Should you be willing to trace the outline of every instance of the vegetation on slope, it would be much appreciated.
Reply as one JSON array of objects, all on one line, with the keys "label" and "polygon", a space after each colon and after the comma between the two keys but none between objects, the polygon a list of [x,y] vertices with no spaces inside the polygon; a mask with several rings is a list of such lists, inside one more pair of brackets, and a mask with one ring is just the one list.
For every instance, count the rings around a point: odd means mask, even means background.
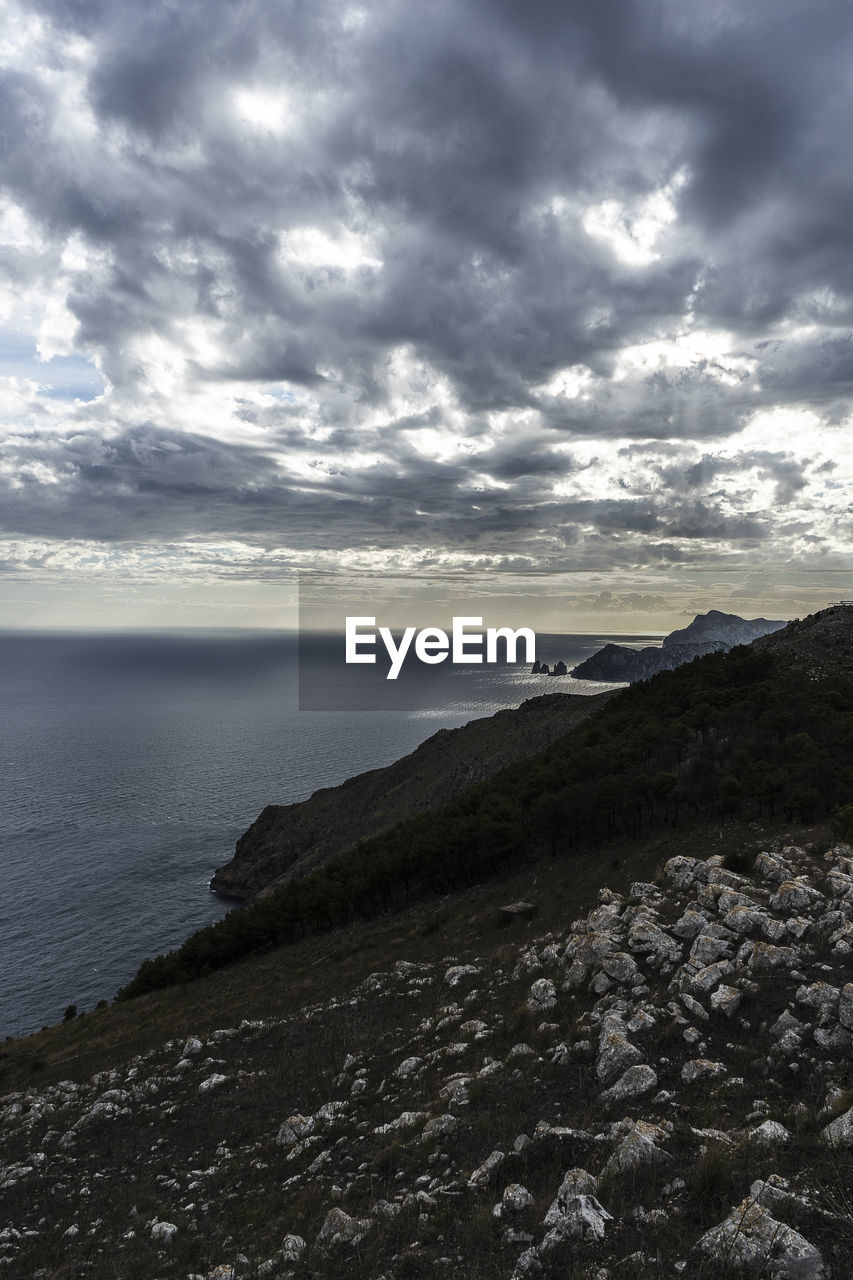
[{"label": "vegetation on slope", "polygon": [[571,730],[613,695],[613,690],[591,695],[557,693],[537,696],[518,707],[474,720],[459,728],[439,730],[411,753],[389,765],[357,775],[338,786],[318,790],[307,800],[288,805],[268,805],[237,843],[235,858],[216,872],[210,886],[216,891],[240,900],[248,900],[302,878],[341,853],[425,811],[438,809],[468,788],[485,781],[517,761],[532,755]]},{"label": "vegetation on slope", "polygon": [[784,652],[739,648],[725,654],[715,654],[622,691],[576,731],[433,812],[411,819],[355,848],[302,880],[234,912],[188,938],[175,952],[146,961],[119,996],[126,998],[212,972],[252,952],[401,908],[419,897],[450,892],[485,879],[549,851],[554,857],[571,857],[621,836],[635,837],[691,817],[724,823],[733,818],[776,818],[805,822],[821,819],[853,796],[853,683],[841,673],[818,676],[786,663]]}]

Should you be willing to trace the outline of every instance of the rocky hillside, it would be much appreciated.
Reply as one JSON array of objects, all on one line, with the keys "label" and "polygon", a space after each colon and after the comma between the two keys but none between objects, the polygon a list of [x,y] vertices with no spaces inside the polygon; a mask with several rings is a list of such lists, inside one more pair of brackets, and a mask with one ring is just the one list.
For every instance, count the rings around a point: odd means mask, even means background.
[{"label": "rocky hillside", "polygon": [[[31,1280],[136,1277],[146,1280],[301,1280],[316,1277],[393,1280],[417,1277],[524,1280],[761,1276],[774,1280],[846,1280],[853,1251],[853,848],[765,848],[756,858],[672,856],[652,883],[634,883],[624,896],[603,888],[597,908],[557,929],[483,953],[395,963],[284,1018],[254,1018],[248,987],[245,1021],[195,1035],[190,987],[183,1034],[128,1061],[113,1061],[91,1079],[28,1088],[0,1099],[2,1134],[0,1275]],[[532,910],[520,902],[506,904],[507,931]]]},{"label": "rocky hillside", "polygon": [[414,752],[386,767],[357,775],[339,786],[316,791],[308,801],[285,806],[270,804],[237,843],[234,859],[215,873],[211,887],[221,894],[244,901],[263,891],[269,892],[299,878],[358,843],[414,815],[437,808],[468,787],[489,778],[509,764],[528,757],[572,729],[612,695],[606,692],[589,696],[550,694],[530,699],[514,710],[505,710],[453,730],[441,730],[422,743]]},{"label": "rocky hillside", "polygon": [[843,677],[847,679],[853,678],[853,606],[833,605],[804,618],[794,620],[779,632],[765,636],[754,642],[757,651],[781,656],[807,674],[810,680]]},{"label": "rocky hillside", "polygon": [[648,679],[662,671],[668,671],[712,652],[727,651],[734,647],[751,643],[758,638],[785,628],[786,623],[762,618],[745,620],[735,615],[712,610],[705,614],[697,615],[688,627],[674,631],[664,638],[660,648],[651,646],[638,650],[626,646],[608,644],[591,657],[572,669],[571,675],[579,679],[630,683]]}]

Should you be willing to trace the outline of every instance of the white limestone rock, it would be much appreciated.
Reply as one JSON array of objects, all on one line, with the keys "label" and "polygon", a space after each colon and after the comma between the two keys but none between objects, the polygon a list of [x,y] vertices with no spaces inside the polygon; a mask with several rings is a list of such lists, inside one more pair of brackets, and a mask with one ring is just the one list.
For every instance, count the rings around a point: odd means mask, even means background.
[{"label": "white limestone rock", "polygon": [[311,1135],[315,1127],[315,1120],[313,1116],[305,1116],[295,1112],[281,1126],[276,1137],[276,1141],[279,1146],[292,1146]]},{"label": "white limestone rock", "polygon": [[199,1094],[205,1094],[220,1086],[226,1082],[228,1077],[224,1074],[214,1073],[199,1084],[198,1090]]},{"label": "white limestone rock", "polygon": [[517,1260],[510,1280],[528,1280],[532,1277],[540,1275],[542,1271],[542,1265],[538,1255],[538,1251],[534,1246],[524,1251]]},{"label": "white limestone rock", "polygon": [[423,1130],[420,1140],[425,1141],[433,1139],[438,1139],[451,1136],[458,1127],[458,1119],[451,1114],[447,1113],[429,1119]]},{"label": "white limestone rock", "polygon": [[301,1259],[305,1252],[307,1247],[306,1242],[301,1236],[289,1233],[283,1238],[281,1249],[281,1255],[282,1261],[289,1263],[297,1262]]},{"label": "white limestone rock", "polygon": [[784,881],[780,884],[776,892],[771,896],[769,905],[773,910],[791,912],[798,912],[809,908],[823,901],[823,895],[817,890],[806,882],[803,877]]},{"label": "white limestone rock", "polygon": [[797,988],[794,999],[799,1003],[807,1007],[821,1010],[826,1009],[832,1012],[836,1012],[839,1005],[840,992],[839,988],[823,981],[819,981],[806,985],[802,985]]},{"label": "white limestone rock", "polygon": [[728,960],[721,960],[710,964],[692,973],[685,968],[690,986],[697,995],[707,995],[726,977],[734,972],[734,965]]},{"label": "white limestone rock", "polygon": [[338,1207],[334,1207],[328,1213],[315,1242],[320,1248],[327,1250],[346,1244],[357,1244],[367,1235],[373,1224],[369,1218],[362,1219],[351,1217]]},{"label": "white limestone rock", "polygon": [[767,1209],[772,1213],[786,1207],[791,1199],[788,1180],[776,1174],[771,1174],[766,1180],[760,1179],[755,1180],[750,1188],[750,1196],[758,1204]]},{"label": "white limestone rock", "polygon": [[655,1071],[647,1064],[640,1064],[629,1067],[615,1083],[599,1095],[599,1101],[607,1106],[628,1101],[644,1096],[658,1085],[658,1077]]},{"label": "white limestone rock", "polygon": [[753,903],[735,905],[723,916],[722,923],[728,928],[739,935],[760,934],[766,935],[770,918],[762,908]]},{"label": "white limestone rock", "polygon": [[154,1221],[151,1225],[150,1230],[151,1238],[156,1241],[166,1244],[170,1243],[179,1230],[176,1225],[167,1221]]},{"label": "white limestone rock", "polygon": [[841,989],[839,1001],[838,1016],[841,1026],[850,1031],[853,1031],[853,982],[847,984]]},{"label": "white limestone rock", "polygon": [[680,918],[671,928],[671,933],[677,937],[686,940],[692,940],[707,927],[708,919],[705,915],[693,909],[686,909]]},{"label": "white limestone rock", "polygon": [[631,1129],[611,1155],[604,1168],[605,1174],[630,1171],[644,1164],[660,1163],[669,1159],[669,1154],[656,1144],[665,1139],[666,1135],[663,1127],[640,1120],[631,1122]]},{"label": "white limestone rock", "polygon": [[780,884],[791,877],[793,869],[780,855],[764,851],[757,855],[755,863],[755,870],[764,879],[772,883]]},{"label": "white limestone rock", "polygon": [[504,1152],[500,1150],[495,1150],[472,1173],[468,1181],[469,1188],[477,1190],[490,1184],[495,1178],[506,1157]]},{"label": "white limestone rock", "polygon": [[698,967],[704,967],[717,961],[731,956],[732,948],[727,940],[701,933],[695,937],[690,950],[689,957]]},{"label": "white limestone rock", "polygon": [[424,1061],[423,1057],[413,1056],[403,1060],[394,1072],[395,1078],[405,1078],[416,1073],[424,1065]]},{"label": "white limestone rock", "polygon": [[630,1066],[642,1062],[644,1055],[628,1038],[625,1031],[617,1028],[601,1034],[595,1070],[599,1083],[606,1084]]},{"label": "white limestone rock", "polygon": [[697,859],[679,855],[669,859],[664,866],[663,873],[666,879],[678,890],[685,891],[690,889],[697,883],[707,881],[708,871],[707,864]]},{"label": "white limestone rock", "polygon": [[421,1111],[407,1111],[403,1112],[393,1120],[375,1127],[373,1132],[380,1135],[399,1132],[416,1128],[428,1119],[428,1113]]},{"label": "white limestone rock", "polygon": [[635,953],[648,955],[659,963],[679,963],[682,958],[682,945],[666,933],[651,919],[637,916],[630,926],[627,939],[630,950]]},{"label": "white limestone rock", "polygon": [[497,1219],[501,1219],[509,1215],[517,1215],[533,1205],[534,1199],[528,1189],[521,1184],[513,1183],[504,1188],[501,1201],[493,1207],[493,1216]]},{"label": "white limestone rock", "polygon": [[769,1276],[774,1280],[822,1280],[825,1275],[823,1260],[818,1250],[800,1234],[776,1219],[750,1196],[732,1210],[724,1221],[704,1234],[698,1242],[699,1249],[724,1267],[741,1267]]},{"label": "white limestone rock", "polygon": [[748,1140],[755,1145],[767,1147],[786,1144],[790,1140],[791,1134],[785,1127],[778,1122],[771,1120],[767,1120],[748,1133]]},{"label": "white limestone rock", "polygon": [[532,985],[527,1003],[529,1009],[534,1015],[550,1011],[557,1005],[557,994],[555,985],[549,978],[539,978]]},{"label": "white limestone rock", "polygon": [[453,987],[457,986],[468,978],[473,978],[479,976],[480,970],[474,965],[469,964],[467,965],[457,965],[449,967],[444,974],[444,981],[448,986]]},{"label": "white limestone rock", "polygon": [[629,953],[620,951],[615,951],[603,956],[601,963],[601,970],[607,977],[620,984],[633,984],[639,973],[637,963]]},{"label": "white limestone rock", "polygon": [[687,1062],[681,1070],[681,1080],[688,1084],[715,1079],[727,1074],[727,1069],[723,1063],[700,1058]]},{"label": "white limestone rock", "polygon": [[737,989],[726,984],[721,983],[712,993],[710,997],[711,1008],[729,1018],[732,1018],[738,1010],[742,1001],[742,992]]},{"label": "white limestone rock", "polygon": [[596,1199],[597,1179],[583,1168],[573,1168],[565,1175],[556,1196],[544,1217],[544,1226],[551,1228],[540,1246],[540,1252],[546,1252],[567,1239],[580,1239],[590,1241],[600,1241],[604,1236],[607,1222],[612,1221],[612,1217]]},{"label": "white limestone rock", "polygon": [[823,1138],[831,1145],[846,1147],[853,1146],[853,1106],[848,1111],[837,1117],[822,1129]]},{"label": "white limestone rock", "polygon": [[749,959],[749,965],[753,970],[761,972],[774,970],[781,967],[793,966],[797,959],[797,953],[793,948],[786,946],[776,946],[772,944],[758,941],[754,943]]}]

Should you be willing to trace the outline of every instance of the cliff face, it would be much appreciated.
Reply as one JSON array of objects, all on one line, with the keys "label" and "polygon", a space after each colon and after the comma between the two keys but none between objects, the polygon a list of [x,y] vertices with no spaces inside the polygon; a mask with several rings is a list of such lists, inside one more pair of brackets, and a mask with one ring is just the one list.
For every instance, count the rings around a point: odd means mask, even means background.
[{"label": "cliff face", "polygon": [[409,755],[384,768],[357,775],[337,787],[318,790],[309,800],[288,806],[268,805],[238,842],[234,859],[215,873],[210,887],[221,894],[244,901],[300,877],[364,839],[377,834],[415,814],[442,806],[459,792],[489,778],[506,766],[534,753],[576,725],[612,695],[608,692],[591,696],[551,694],[530,699],[516,710],[506,710],[454,730],[441,730]]},{"label": "cliff face", "polygon": [[705,643],[671,645],[666,648],[648,647],[638,650],[625,646],[608,644],[597,653],[573,669],[571,673],[574,677],[598,681],[625,682],[629,683],[650,678],[661,671],[671,670],[694,658],[730,647],[718,641]]},{"label": "cliff face", "polygon": [[712,610],[706,614],[697,616],[688,627],[674,631],[664,638],[661,648],[649,647],[639,650],[624,646],[610,644],[572,670],[572,676],[581,679],[630,683],[648,679],[662,671],[671,670],[695,658],[717,651],[725,651],[738,645],[749,644],[758,638],[786,627],[786,622],[761,618],[750,620]]}]

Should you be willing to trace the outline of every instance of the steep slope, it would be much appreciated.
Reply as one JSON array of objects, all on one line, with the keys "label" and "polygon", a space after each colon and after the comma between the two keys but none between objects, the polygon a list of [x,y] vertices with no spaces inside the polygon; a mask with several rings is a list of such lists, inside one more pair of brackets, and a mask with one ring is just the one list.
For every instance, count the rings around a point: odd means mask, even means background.
[{"label": "steep slope", "polygon": [[487,951],[397,962],[280,1018],[253,1018],[250,989],[240,1025],[197,1029],[189,998],[182,1035],[77,1083],[66,1080],[0,1098],[3,1163],[0,1169],[0,1251],[4,1275],[48,1280],[142,1278],[169,1280],[306,1280],[310,1277],[576,1280],[753,1277],[769,1280],[847,1280],[853,1240],[853,981],[853,849],[784,846],[739,859],[672,857],[653,882],[637,882],[624,895],[603,888],[597,908],[540,934]]},{"label": "steep slope", "polygon": [[705,614],[697,615],[688,627],[671,632],[662,642],[661,648],[648,647],[638,650],[625,646],[609,644],[570,671],[575,678],[600,681],[631,682],[648,679],[662,671],[672,670],[685,663],[712,652],[727,651],[735,646],[749,644],[760,637],[784,628],[786,622],[763,619],[745,620],[735,615],[712,610]]},{"label": "steep slope", "polygon": [[[419,814],[362,841],[305,876],[268,893],[195,934],[170,954],[147,960],[119,995],[128,999],[224,967],[257,950],[407,907],[410,903],[511,874],[546,853],[572,859],[622,838],[637,839],[681,821],[726,823],[784,817],[788,822],[825,820],[836,807],[849,805],[853,791],[853,681],[839,672],[823,678],[804,666],[783,632],[771,651],[750,646],[715,654],[621,690],[571,732],[437,808]],[[823,625],[810,626],[810,651],[817,657],[824,651]],[[853,639],[853,611],[848,611],[840,632]],[[833,655],[844,654],[844,646],[833,644]]]},{"label": "steep slope", "polygon": [[505,710],[453,730],[441,730],[422,743],[414,752],[386,767],[355,776],[339,786],[318,790],[307,801],[286,806],[268,805],[237,843],[235,857],[214,874],[212,889],[242,901],[296,879],[356,844],[418,813],[438,808],[464,789],[489,778],[510,763],[525,758],[575,727],[612,695],[608,692],[589,696],[550,694],[530,699],[514,710]]},{"label": "steep slope", "polygon": [[853,679],[853,606],[836,604],[802,619],[793,620],[784,629],[756,640],[753,647],[757,652],[769,654],[790,664],[806,674],[810,680],[836,678]]}]

